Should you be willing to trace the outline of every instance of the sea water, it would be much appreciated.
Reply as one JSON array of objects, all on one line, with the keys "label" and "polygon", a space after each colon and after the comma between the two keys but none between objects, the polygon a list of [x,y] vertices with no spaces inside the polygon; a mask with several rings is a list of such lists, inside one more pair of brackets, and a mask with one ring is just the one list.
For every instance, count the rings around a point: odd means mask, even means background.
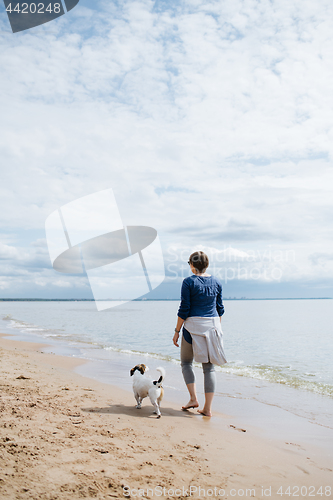
[{"label": "sea water", "polygon": [[[333,336],[332,332],[333,316],[333,302],[329,299],[311,299],[307,300],[226,300],[222,326],[224,337],[224,346],[228,363],[222,367],[217,367],[217,390],[216,397],[234,399],[233,405],[229,406],[230,411],[244,411],[244,401],[247,400],[247,411],[251,411],[250,401],[256,401],[267,406],[275,406],[327,428],[333,429]],[[151,368],[162,365],[167,367],[167,380],[165,386],[177,391],[182,385],[180,366],[180,350],[172,343],[179,301],[134,301],[100,312],[93,301],[40,301],[0,302],[1,331],[15,334],[17,339],[49,343],[53,352],[85,358],[90,361],[90,367],[80,367],[79,371],[111,384],[129,386],[128,371],[138,361],[148,362]]]}]

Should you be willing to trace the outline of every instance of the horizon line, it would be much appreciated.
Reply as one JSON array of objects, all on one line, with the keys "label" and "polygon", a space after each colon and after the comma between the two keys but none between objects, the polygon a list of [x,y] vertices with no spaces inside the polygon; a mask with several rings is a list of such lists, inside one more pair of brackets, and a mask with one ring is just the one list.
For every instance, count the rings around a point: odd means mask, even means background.
[{"label": "horizon line", "polygon": [[[289,297],[259,298],[250,298],[244,297],[240,298],[232,297],[223,298],[224,301],[235,300],[243,301],[256,300],[332,300],[332,297]],[[0,298],[0,302],[13,301],[47,301],[45,302],[55,301],[59,302],[60,301],[84,301],[99,302],[94,299],[88,299],[80,298],[82,299],[70,298],[50,298],[52,299],[46,298]],[[149,301],[179,301],[181,298],[170,298],[152,299],[146,298],[140,299],[127,300],[129,299],[104,299],[110,301],[116,301],[121,300],[129,302],[136,301],[140,301],[144,302]]]}]

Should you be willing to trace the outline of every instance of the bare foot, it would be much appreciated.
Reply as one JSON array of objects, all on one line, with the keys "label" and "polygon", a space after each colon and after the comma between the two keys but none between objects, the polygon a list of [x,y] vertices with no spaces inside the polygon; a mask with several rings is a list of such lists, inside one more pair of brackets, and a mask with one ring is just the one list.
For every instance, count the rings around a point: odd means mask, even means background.
[{"label": "bare foot", "polygon": [[198,408],[199,406],[199,404],[197,400],[190,400],[187,405],[183,406],[182,405],[182,410],[184,411],[190,409]]},{"label": "bare foot", "polygon": [[212,413],[210,411],[208,412],[203,409],[204,410],[197,410],[198,412],[199,413],[204,416],[208,417],[212,417]]}]

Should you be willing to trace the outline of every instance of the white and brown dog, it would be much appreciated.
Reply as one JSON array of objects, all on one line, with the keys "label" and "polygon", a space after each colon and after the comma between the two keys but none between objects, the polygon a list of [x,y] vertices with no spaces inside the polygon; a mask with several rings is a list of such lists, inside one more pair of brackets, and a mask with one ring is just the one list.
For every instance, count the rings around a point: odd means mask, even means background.
[{"label": "white and brown dog", "polygon": [[157,419],[161,417],[160,406],[161,401],[163,397],[163,390],[162,383],[165,377],[165,372],[164,368],[160,367],[155,369],[161,373],[161,375],[158,380],[154,381],[146,377],[145,374],[149,369],[145,364],[140,364],[133,367],[130,371],[130,375],[134,377],[133,380],[133,390],[135,398],[137,402],[136,409],[141,409],[141,405],[142,401],[145,397],[149,396],[151,402],[155,409],[154,413],[158,414],[157,415]]}]

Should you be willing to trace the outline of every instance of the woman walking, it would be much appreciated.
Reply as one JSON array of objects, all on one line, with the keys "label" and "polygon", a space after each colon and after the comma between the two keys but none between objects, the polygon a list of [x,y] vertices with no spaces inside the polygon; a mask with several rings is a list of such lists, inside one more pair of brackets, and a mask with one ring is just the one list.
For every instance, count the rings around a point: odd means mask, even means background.
[{"label": "woman walking", "polygon": [[[199,407],[196,391],[195,378],[193,367],[194,351],[197,355],[196,361],[203,360],[202,364],[204,376],[205,403],[203,409],[197,411],[204,416],[212,417],[211,409],[215,388],[216,379],[214,366],[212,362],[212,351],[207,348],[206,340],[209,336],[209,332],[213,333],[218,340],[218,348],[220,356],[218,365],[226,362],[223,351],[222,342],[221,318],[224,313],[224,308],[222,300],[222,285],[217,279],[206,273],[209,263],[208,256],[203,252],[199,251],[191,254],[188,263],[193,274],[183,281],[181,292],[181,301],[178,313],[178,319],[173,340],[174,345],[179,346],[178,341],[181,328],[183,327],[183,333],[181,343],[181,363],[183,376],[190,395],[190,401],[181,409],[186,410]],[[204,354],[201,349],[202,345],[204,339],[204,349],[208,351]],[[214,345],[214,338],[210,345]]]}]

